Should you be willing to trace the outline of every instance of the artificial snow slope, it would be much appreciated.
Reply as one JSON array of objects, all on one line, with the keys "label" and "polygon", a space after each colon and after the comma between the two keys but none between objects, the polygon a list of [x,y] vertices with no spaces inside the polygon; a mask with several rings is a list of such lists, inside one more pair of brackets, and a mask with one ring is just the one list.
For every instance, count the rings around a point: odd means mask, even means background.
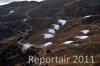
[{"label": "artificial snow slope", "polygon": [[[1,60],[0,66],[6,66],[4,65],[13,66],[35,66],[35,64],[27,64],[27,56],[32,55],[41,57],[41,56],[45,57],[48,56],[52,57],[57,56],[61,56],[66,55],[71,57],[74,55],[86,55],[91,56],[89,55],[94,55],[95,59],[95,63],[91,64],[74,64],[72,63],[73,57],[71,60],[69,64],[55,64],[57,63],[51,64],[46,64],[49,66],[55,66],[59,65],[64,66],[99,66],[100,64],[100,62],[97,60],[100,60],[100,49],[99,51],[100,45],[100,4],[100,0],[46,0],[43,2],[34,2],[36,1],[29,2],[25,1],[21,2],[13,2],[11,3],[0,7],[0,62]],[[7,62],[2,62],[5,61]]]}]

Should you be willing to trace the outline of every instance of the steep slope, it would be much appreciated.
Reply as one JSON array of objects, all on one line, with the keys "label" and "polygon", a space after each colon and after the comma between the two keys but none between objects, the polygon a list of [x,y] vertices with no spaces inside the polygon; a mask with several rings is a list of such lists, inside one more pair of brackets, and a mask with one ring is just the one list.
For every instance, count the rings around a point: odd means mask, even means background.
[{"label": "steep slope", "polygon": [[99,5],[100,7],[100,1],[98,0],[46,0],[43,5],[41,5],[38,9],[30,11],[29,16],[32,17],[37,17],[35,16],[40,17],[45,17],[49,16],[47,17],[56,16],[61,16],[59,17],[63,16],[61,17],[66,16],[82,16],[91,15],[100,14],[100,10]]},{"label": "steep slope", "polygon": [[[34,1],[30,2],[25,1],[21,2],[13,2],[11,3],[0,7],[0,54],[1,58],[0,61],[2,61],[0,64],[0,66],[24,66],[35,66],[34,62],[33,64],[26,63],[29,55],[34,55],[34,57],[56,57],[54,56],[63,57],[63,55],[65,55],[71,57],[72,57],[68,64],[66,63],[60,64],[55,63],[51,64],[51,63],[46,64],[46,66],[91,66],[99,66],[100,62],[99,63],[100,57],[100,49],[99,51],[100,45],[100,0],[46,0],[44,1],[39,3]],[[74,60],[73,55],[81,56],[79,55],[89,56],[93,55],[95,59],[94,60],[95,63],[90,63],[86,64],[82,63],[74,64],[72,61]],[[39,64],[36,64],[36,66],[39,66]],[[4,60],[2,58],[3,56]],[[24,48],[24,52],[23,50]]]}]

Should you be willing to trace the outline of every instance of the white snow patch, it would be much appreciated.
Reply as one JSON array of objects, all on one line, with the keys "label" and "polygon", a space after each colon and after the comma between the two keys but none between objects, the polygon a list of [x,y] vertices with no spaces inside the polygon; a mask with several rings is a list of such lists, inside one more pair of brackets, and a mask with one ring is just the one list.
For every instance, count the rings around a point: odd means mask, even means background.
[{"label": "white snow patch", "polygon": [[22,46],[22,51],[24,51],[33,46],[32,44],[28,43],[24,44]]},{"label": "white snow patch", "polygon": [[78,44],[73,44],[73,46],[77,47],[81,45]]},{"label": "white snow patch", "polygon": [[68,22],[66,20],[58,19],[58,22],[62,24],[62,26],[66,24]]},{"label": "white snow patch", "polygon": [[8,13],[13,13],[15,11],[12,10]]},{"label": "white snow patch", "polygon": [[83,31],[79,31],[82,32],[84,34],[86,34],[90,32],[89,30],[81,30]]},{"label": "white snow patch", "polygon": [[27,19],[23,19],[24,23]]},{"label": "white snow patch", "polygon": [[52,24],[54,27],[54,29],[59,30],[60,28],[60,26],[56,24]]},{"label": "white snow patch", "polygon": [[93,16],[91,15],[88,15],[86,16],[83,17],[86,18]]},{"label": "white snow patch", "polygon": [[90,36],[75,36],[75,38],[81,39],[85,39],[89,37]]},{"label": "white snow patch", "polygon": [[51,42],[48,42],[44,44],[41,46],[45,47],[50,45],[54,43]]},{"label": "white snow patch", "polygon": [[66,41],[62,44],[70,44],[75,41]]},{"label": "white snow patch", "polygon": [[48,29],[48,32],[54,34],[56,33],[54,29]]},{"label": "white snow patch", "polygon": [[41,34],[45,36],[44,37],[45,39],[54,37],[54,35],[50,34]]}]

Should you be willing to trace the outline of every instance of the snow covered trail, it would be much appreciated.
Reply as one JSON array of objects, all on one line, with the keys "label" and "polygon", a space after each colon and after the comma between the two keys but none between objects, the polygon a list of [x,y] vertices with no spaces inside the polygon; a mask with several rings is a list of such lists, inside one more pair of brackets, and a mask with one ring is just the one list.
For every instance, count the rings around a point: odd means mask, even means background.
[{"label": "snow covered trail", "polygon": [[[47,32],[45,34],[41,34],[45,37],[43,38],[46,39],[53,38],[56,33],[56,31],[60,30],[59,29],[67,23],[67,21],[62,19],[58,19],[57,24],[54,24],[50,25],[54,27],[53,28],[49,28]],[[61,24],[62,26],[58,25]]]},{"label": "snow covered trail", "polygon": [[[56,31],[60,30],[59,29],[67,23],[67,21],[62,19],[58,19],[57,24],[54,24],[50,25],[54,27],[53,28],[49,28],[47,32],[43,34],[42,34],[44,38],[44,39],[48,39],[53,38],[56,33]],[[35,46],[38,47],[43,48],[53,44],[52,42],[47,42],[47,43],[40,45]],[[58,25],[61,24],[62,26]],[[70,43],[70,42],[69,41],[69,43]]]}]

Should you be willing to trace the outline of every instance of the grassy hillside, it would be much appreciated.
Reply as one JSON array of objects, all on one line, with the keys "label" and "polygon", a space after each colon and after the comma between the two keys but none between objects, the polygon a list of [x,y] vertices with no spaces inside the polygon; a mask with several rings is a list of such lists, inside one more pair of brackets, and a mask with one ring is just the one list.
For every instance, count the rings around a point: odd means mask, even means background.
[{"label": "grassy hillside", "polygon": [[[100,66],[100,21],[100,0],[46,0],[42,2],[34,2],[36,1],[29,2],[25,1],[21,2],[13,2],[9,4],[2,6],[0,6],[0,66],[39,66],[39,64],[31,64],[27,63],[28,57],[29,55],[33,55],[34,57],[38,56],[39,57],[56,57],[54,56],[62,57],[65,55],[71,57],[71,58],[69,61],[69,63],[55,63],[57,62],[52,63],[44,64],[40,66]],[[93,54],[94,60],[93,58],[94,63],[73,63],[74,59],[75,61],[74,55],[80,56],[81,55],[91,57]],[[23,45],[27,44],[28,43],[32,45],[33,46],[26,50],[26,52],[20,51],[23,49]],[[48,33],[49,37],[52,36],[54,36],[50,38],[45,38],[48,36],[46,36]],[[49,45],[48,44],[48,43],[53,43]]]}]

